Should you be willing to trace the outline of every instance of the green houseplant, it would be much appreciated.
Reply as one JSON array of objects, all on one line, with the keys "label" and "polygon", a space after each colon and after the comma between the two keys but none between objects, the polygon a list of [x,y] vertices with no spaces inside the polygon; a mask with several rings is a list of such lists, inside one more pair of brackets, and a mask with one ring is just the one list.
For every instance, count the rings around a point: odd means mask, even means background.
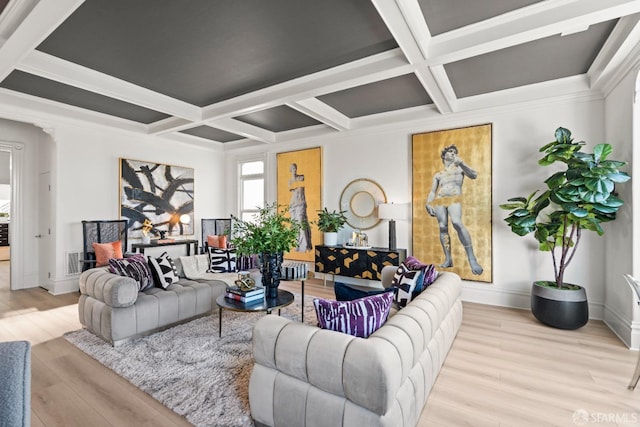
[{"label": "green houseplant", "polygon": [[346,224],[347,218],[345,215],[345,211],[336,211],[334,210],[330,212],[325,206],[323,210],[317,210],[318,216],[316,223],[319,230],[324,233],[324,243],[327,245],[337,245],[337,232]]},{"label": "green houseplant", "polygon": [[[583,287],[566,283],[564,279],[566,270],[573,259],[580,242],[583,230],[593,231],[600,235],[604,233],[601,224],[615,219],[617,212],[624,202],[615,194],[615,184],[626,182],[631,178],[619,169],[627,163],[608,159],[613,147],[605,143],[596,145],[592,153],[581,152],[584,141],[575,142],[568,129],[560,127],[555,131],[555,139],[538,150],[545,155],[537,162],[542,166],[553,165],[557,162],[564,163],[565,169],[554,173],[544,181],[548,189],[544,191],[537,190],[525,197],[513,197],[499,207],[510,211],[505,220],[515,234],[522,236],[533,233],[541,251],[550,252],[554,268],[555,280],[535,282],[532,292],[532,309],[537,318],[547,324],[566,329],[574,329],[584,325],[588,319],[588,307]],[[561,291],[577,290],[584,294],[584,299],[569,292],[553,293],[563,299],[553,307],[541,307],[539,312],[536,307],[552,297],[552,290]],[[581,319],[570,319],[574,314]]]},{"label": "green houseplant", "polygon": [[283,258],[283,253],[291,250],[297,243],[298,234],[303,224],[287,216],[288,207],[282,207],[275,203],[266,205],[260,209],[255,221],[244,221],[234,217],[234,225],[232,229],[232,243],[239,255],[250,255],[257,254],[260,259],[262,282],[266,289],[267,298],[276,298],[280,279],[280,269]]}]

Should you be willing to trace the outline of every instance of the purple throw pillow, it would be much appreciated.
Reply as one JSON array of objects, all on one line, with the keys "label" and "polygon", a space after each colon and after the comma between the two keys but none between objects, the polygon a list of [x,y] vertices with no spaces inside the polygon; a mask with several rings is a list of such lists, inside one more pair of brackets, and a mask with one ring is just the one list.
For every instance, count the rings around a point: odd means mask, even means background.
[{"label": "purple throw pillow", "polygon": [[384,293],[373,295],[350,301],[337,301],[315,298],[313,302],[316,312],[319,327],[326,329],[344,333],[358,337],[366,338],[382,326],[387,319],[389,314],[394,295],[393,291]]},{"label": "purple throw pillow", "polygon": [[136,254],[123,259],[109,259],[109,267],[111,272],[118,275],[132,278],[138,282],[139,291],[143,291],[150,288],[154,287],[154,281],[150,270],[144,255],[140,254]]}]

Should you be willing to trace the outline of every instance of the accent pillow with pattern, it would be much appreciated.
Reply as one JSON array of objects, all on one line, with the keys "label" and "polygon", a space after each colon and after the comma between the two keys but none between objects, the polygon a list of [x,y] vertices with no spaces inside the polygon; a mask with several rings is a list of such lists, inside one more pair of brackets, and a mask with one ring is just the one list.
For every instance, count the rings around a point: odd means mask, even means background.
[{"label": "accent pillow with pattern", "polygon": [[319,298],[315,298],[313,301],[318,321],[318,326],[323,329],[331,330],[352,335],[357,337],[366,338],[381,327],[387,320],[393,300],[393,292],[384,292],[384,293],[368,296],[350,301],[336,301]]},{"label": "accent pillow with pattern", "polygon": [[215,273],[232,272],[236,272],[236,253],[234,249],[223,249],[208,247],[209,257],[209,268],[208,272]]},{"label": "accent pillow with pattern", "polygon": [[179,279],[176,267],[172,259],[167,252],[163,252],[160,256],[156,258],[151,256],[148,257],[148,264],[155,282],[156,286],[166,289],[172,284],[177,282]]},{"label": "accent pillow with pattern", "polygon": [[422,279],[422,270],[410,270],[403,262],[397,269],[394,275],[391,286],[398,289],[395,295],[395,301],[400,308],[404,307],[412,300],[414,291],[418,282]]},{"label": "accent pillow with pattern", "polygon": [[140,292],[150,288],[154,287],[154,283],[152,275],[144,255],[140,254],[136,254],[123,259],[119,259],[113,258],[108,260],[111,273],[118,274],[118,275],[132,278],[138,282],[138,288]]}]

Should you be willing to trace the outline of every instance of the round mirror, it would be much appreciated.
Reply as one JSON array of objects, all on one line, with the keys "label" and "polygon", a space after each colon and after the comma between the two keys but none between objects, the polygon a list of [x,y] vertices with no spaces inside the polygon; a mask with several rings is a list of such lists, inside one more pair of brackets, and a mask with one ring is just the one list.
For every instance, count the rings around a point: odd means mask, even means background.
[{"label": "round mirror", "polygon": [[375,200],[371,194],[365,191],[361,191],[354,194],[350,201],[350,208],[354,215],[359,216],[357,217],[365,218],[373,214],[376,206]]},{"label": "round mirror", "polygon": [[376,183],[368,179],[357,179],[348,184],[343,191],[340,198],[340,209],[344,211],[347,218],[347,224],[355,229],[364,230],[372,228],[380,222],[377,213],[377,208],[379,204],[386,203],[386,195],[380,186]]}]

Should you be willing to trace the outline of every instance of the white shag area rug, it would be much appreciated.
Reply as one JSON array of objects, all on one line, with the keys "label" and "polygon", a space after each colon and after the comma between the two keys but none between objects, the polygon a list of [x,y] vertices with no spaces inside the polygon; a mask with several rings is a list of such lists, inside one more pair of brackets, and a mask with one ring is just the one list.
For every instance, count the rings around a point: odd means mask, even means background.
[{"label": "white shag area rug", "polygon": [[[196,426],[253,426],[248,402],[248,384],[253,365],[251,346],[252,329],[255,323],[264,313],[241,313],[223,310],[222,337],[218,338],[218,312],[142,338],[135,339],[114,347],[85,329],[66,333],[65,339],[151,396]],[[300,295],[295,295],[295,302],[281,310],[282,316],[299,321],[301,316]],[[312,301],[314,297],[305,297],[305,323],[313,324],[317,323]]]}]

